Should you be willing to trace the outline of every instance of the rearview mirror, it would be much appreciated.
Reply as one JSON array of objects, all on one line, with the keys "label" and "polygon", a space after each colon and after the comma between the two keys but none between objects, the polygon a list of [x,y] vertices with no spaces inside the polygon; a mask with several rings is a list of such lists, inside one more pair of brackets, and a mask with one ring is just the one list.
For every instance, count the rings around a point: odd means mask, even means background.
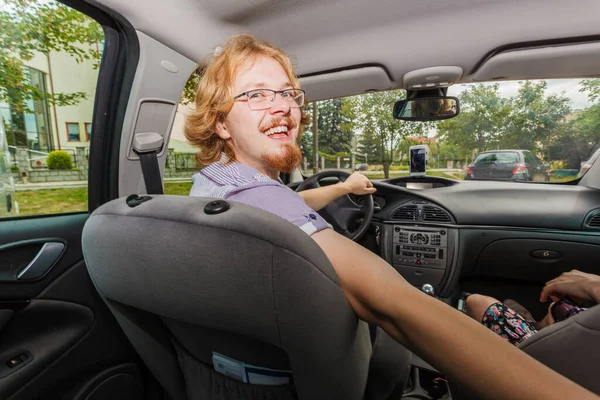
[{"label": "rearview mirror", "polygon": [[419,98],[400,100],[395,103],[393,113],[394,118],[402,120],[413,121],[430,121],[441,120],[456,117],[459,113],[459,100],[455,97],[428,97],[424,98]]}]

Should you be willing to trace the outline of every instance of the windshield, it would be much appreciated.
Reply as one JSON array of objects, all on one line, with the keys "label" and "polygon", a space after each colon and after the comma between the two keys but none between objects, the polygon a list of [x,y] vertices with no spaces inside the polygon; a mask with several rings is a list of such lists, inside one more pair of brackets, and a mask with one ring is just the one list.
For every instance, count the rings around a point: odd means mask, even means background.
[{"label": "windshield", "polygon": [[[392,118],[392,111],[395,101],[406,98],[406,93],[400,90],[372,93],[317,102],[318,154],[313,153],[315,127],[311,124],[306,128],[301,144],[304,156],[303,170],[306,176],[318,170],[348,168],[364,173],[372,179],[392,178],[409,175],[409,148],[415,145],[427,145],[426,175],[463,180],[496,180],[500,181],[556,183],[572,181],[582,177],[599,157],[600,131],[600,79],[562,79],[552,80],[507,81],[492,83],[461,84],[450,87],[447,94],[460,98],[460,113],[457,117],[441,121],[431,122],[397,121]],[[312,114],[314,103],[306,110]]]},{"label": "windshield", "polygon": [[461,101],[461,113],[455,119],[437,122],[436,135],[447,149],[442,157],[456,158],[462,153],[465,161],[458,163],[464,167],[464,179],[517,181],[564,182],[577,179],[584,175],[593,163],[592,157],[600,142],[600,106],[597,101],[600,93],[599,79],[563,79],[559,80],[538,80],[460,85],[450,88],[447,94],[457,96]]}]

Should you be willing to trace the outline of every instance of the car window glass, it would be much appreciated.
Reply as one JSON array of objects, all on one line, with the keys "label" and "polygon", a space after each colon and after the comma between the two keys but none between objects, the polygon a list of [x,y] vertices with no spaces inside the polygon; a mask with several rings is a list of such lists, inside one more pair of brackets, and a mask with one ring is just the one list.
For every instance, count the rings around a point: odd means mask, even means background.
[{"label": "car window glass", "polygon": [[[303,156],[300,168],[305,177],[317,171],[336,169],[361,172],[371,179],[382,179],[409,175],[408,154],[411,145],[427,145],[427,175],[460,180],[465,179],[554,182],[564,182],[576,179],[587,171],[591,162],[586,163],[600,144],[600,131],[592,128],[600,125],[600,93],[595,94],[594,88],[600,87],[600,80],[562,79],[558,80],[527,80],[453,85],[447,94],[461,99],[461,111],[457,117],[442,121],[424,123],[393,120],[391,106],[399,99],[406,98],[405,91],[396,90],[330,99],[307,104],[304,110],[310,118],[299,143]],[[198,75],[193,73],[184,91],[173,126],[165,171],[165,192],[189,195],[191,176],[199,170],[194,158],[197,149],[188,144],[183,133],[184,116],[192,106]],[[313,151],[314,143],[313,110],[316,105],[317,111],[318,152]],[[477,165],[494,167],[493,173],[483,168],[483,176],[477,177]],[[537,168],[516,168],[526,156],[528,165],[535,164]]]},{"label": "car window glass", "polygon": [[492,154],[485,155],[482,157],[476,159],[475,164],[490,164],[492,163],[503,164],[518,163],[518,153],[494,153]]},{"label": "car window glass", "polygon": [[99,65],[104,39],[102,27],[95,20],[56,1],[39,0],[24,3],[16,0],[4,0],[0,12],[2,21],[12,28],[0,31],[0,44],[11,43],[11,49],[1,48],[0,69],[2,76],[0,90],[0,115],[4,133],[0,141],[2,161],[8,164],[9,173],[2,172],[3,192],[0,197],[10,196],[13,203],[11,212],[6,213],[3,198],[0,198],[0,217],[22,216],[87,211],[87,182],[89,146],[91,138],[91,124]]},{"label": "car window glass", "polygon": [[535,159],[533,155],[532,154],[528,152],[524,152],[524,158],[526,163],[535,163]]}]

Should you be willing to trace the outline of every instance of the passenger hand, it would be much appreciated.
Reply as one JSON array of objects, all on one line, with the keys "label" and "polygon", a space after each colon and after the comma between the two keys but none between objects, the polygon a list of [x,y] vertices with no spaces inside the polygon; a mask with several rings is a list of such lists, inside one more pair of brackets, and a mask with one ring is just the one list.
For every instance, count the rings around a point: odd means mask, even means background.
[{"label": "passenger hand", "polygon": [[372,182],[364,175],[358,172],[354,172],[343,182],[341,184],[345,185],[348,192],[357,195],[362,195],[371,194],[376,192],[376,190],[373,186]]},{"label": "passenger hand", "polygon": [[541,293],[540,302],[546,302],[549,298],[556,301],[563,297],[568,296],[577,301],[592,300],[600,303],[600,276],[586,273],[576,270],[563,273],[558,277],[546,283]]}]

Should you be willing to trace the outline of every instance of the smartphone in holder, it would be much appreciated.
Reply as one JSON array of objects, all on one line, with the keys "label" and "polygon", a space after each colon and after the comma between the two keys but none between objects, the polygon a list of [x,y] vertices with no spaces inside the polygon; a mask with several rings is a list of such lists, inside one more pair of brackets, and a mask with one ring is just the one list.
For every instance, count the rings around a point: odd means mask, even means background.
[{"label": "smartphone in holder", "polygon": [[426,145],[416,145],[414,146],[410,146],[409,151],[410,172],[410,176],[424,176],[426,173],[427,147]]}]

